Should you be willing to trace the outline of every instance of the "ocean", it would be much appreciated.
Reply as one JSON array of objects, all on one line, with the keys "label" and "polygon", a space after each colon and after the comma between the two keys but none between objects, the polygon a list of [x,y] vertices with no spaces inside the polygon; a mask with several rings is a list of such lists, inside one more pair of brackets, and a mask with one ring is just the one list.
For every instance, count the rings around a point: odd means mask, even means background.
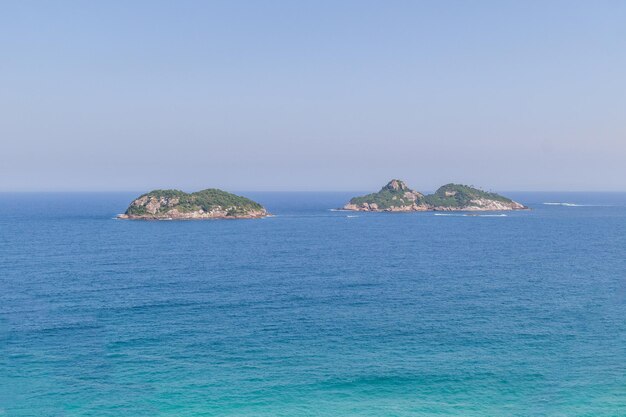
[{"label": "ocean", "polygon": [[330,211],[358,193],[241,193],[264,204],[276,216],[258,220],[202,221],[122,221],[114,219],[138,193],[0,193],[0,416],[610,416],[626,416],[626,193],[504,193],[533,208],[500,216],[464,216],[457,213],[361,213]]}]

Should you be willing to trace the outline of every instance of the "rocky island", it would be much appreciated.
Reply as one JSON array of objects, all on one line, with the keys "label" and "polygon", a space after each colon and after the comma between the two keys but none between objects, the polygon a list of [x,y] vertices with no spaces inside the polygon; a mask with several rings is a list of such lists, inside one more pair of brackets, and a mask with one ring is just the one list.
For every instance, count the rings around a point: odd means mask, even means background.
[{"label": "rocky island", "polygon": [[206,189],[206,190],[190,193],[177,190],[155,190],[144,194],[132,201],[125,213],[116,216],[120,219],[143,220],[184,220],[207,219],[242,219],[261,218],[269,215],[266,209],[259,204],[247,198],[216,189]]},{"label": "rocky island", "polygon": [[519,203],[495,193],[486,192],[473,187],[457,184],[447,184],[439,188],[434,194],[426,195],[411,189],[401,180],[393,179],[378,192],[359,197],[353,198],[342,208],[346,210],[363,211],[387,212],[434,211],[485,211],[518,210],[527,209],[527,207]]}]

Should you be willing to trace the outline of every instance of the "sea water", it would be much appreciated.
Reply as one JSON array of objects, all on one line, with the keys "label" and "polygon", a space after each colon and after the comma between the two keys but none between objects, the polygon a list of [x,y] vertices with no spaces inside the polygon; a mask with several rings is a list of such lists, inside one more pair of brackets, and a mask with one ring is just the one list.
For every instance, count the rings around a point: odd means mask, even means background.
[{"label": "sea water", "polygon": [[519,193],[510,195],[533,209],[499,216],[437,216],[433,213],[361,213],[334,211],[355,193],[242,193],[263,203],[276,216],[259,220],[205,221],[122,221],[114,219],[137,193],[0,194],[0,416],[626,416],[626,194],[574,193]]}]

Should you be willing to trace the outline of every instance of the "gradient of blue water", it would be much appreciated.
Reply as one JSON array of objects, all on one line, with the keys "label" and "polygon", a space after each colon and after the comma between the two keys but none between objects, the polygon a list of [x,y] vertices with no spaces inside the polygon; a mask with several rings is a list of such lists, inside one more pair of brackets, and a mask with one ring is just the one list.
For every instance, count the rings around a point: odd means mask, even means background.
[{"label": "gradient of blue water", "polygon": [[[331,212],[354,193],[248,193],[278,216],[260,220],[169,222],[136,222],[112,220],[136,194],[132,193],[102,194],[0,194],[0,416],[419,416],[452,415],[475,416],[626,416],[626,194],[513,194],[534,209],[501,217],[436,216],[432,213],[386,214]],[[589,205],[580,207],[549,206],[541,203],[558,201]]]}]

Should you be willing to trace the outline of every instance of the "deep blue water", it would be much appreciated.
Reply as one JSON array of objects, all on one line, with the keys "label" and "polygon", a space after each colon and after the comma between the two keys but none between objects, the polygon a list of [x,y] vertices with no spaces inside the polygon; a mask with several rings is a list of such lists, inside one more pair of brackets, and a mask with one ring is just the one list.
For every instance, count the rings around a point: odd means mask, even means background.
[{"label": "deep blue water", "polygon": [[[501,217],[436,216],[432,213],[392,214],[332,212],[354,193],[243,193],[264,203],[277,217],[258,220],[167,222],[137,222],[113,220],[136,194],[132,193],[95,194],[0,194],[0,416],[452,416],[626,416],[626,194],[576,193],[519,193],[510,195],[534,209]],[[583,206],[544,205],[544,202],[572,202]]]}]

